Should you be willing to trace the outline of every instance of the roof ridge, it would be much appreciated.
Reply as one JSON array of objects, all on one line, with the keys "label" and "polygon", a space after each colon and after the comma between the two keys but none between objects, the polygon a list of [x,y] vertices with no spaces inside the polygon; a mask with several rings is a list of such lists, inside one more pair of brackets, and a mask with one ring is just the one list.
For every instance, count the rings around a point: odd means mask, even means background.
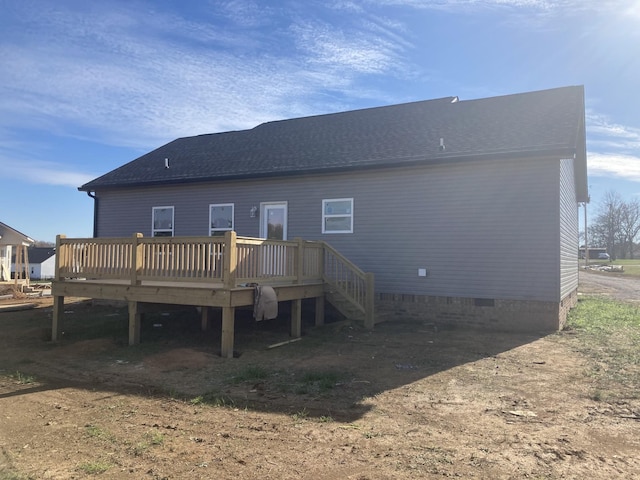
[{"label": "roof ridge", "polygon": [[394,109],[405,108],[412,105],[438,103],[445,105],[456,102],[459,97],[453,96],[431,99],[419,100],[395,104],[381,105],[377,106],[360,108],[351,110],[323,113],[299,117],[288,118],[284,119],[268,121],[257,125],[249,130],[254,130],[260,127],[277,123],[290,122],[311,119],[323,118],[347,115],[352,114],[359,114],[369,112],[378,111],[386,109]]},{"label": "roof ridge", "polygon": [[530,96],[542,94],[549,94],[552,92],[558,92],[562,91],[573,90],[584,92],[584,85],[566,85],[568,86],[557,87],[532,91],[511,93],[507,94],[495,95],[489,97],[485,97],[469,99],[459,99],[457,103],[462,104],[472,102],[478,102],[493,101],[501,99],[505,99]]}]

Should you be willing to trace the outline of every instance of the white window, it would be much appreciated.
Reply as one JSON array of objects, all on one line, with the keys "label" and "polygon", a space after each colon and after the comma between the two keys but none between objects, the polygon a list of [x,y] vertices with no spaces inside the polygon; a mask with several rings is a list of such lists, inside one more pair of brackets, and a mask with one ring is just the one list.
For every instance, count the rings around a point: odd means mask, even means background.
[{"label": "white window", "polygon": [[343,198],[339,199],[326,199],[322,201],[323,214],[322,217],[322,233],[353,233],[353,198]]},{"label": "white window", "polygon": [[209,227],[209,235],[222,235],[226,231],[234,230],[234,204],[210,204]]},{"label": "white window", "polygon": [[173,236],[174,234],[174,206],[165,206],[163,207],[153,207],[152,220],[152,237]]}]

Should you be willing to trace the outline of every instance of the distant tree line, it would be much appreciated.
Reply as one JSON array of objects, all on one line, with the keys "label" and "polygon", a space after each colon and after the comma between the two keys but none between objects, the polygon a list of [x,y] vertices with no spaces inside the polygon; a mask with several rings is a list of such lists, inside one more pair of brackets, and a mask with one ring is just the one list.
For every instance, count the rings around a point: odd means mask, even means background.
[{"label": "distant tree line", "polygon": [[36,247],[55,247],[55,242],[51,242],[36,240],[33,246]]},{"label": "distant tree line", "polygon": [[625,201],[616,191],[608,191],[597,207],[596,216],[591,218],[591,222],[588,228],[588,245],[595,247],[605,247],[612,258],[633,259],[636,252],[636,244],[640,231],[640,202],[636,199]]}]

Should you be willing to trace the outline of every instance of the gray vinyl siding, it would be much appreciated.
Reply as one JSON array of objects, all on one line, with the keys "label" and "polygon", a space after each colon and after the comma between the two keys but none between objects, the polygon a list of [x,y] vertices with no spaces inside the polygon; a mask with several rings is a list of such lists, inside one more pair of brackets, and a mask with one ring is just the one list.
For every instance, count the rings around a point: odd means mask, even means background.
[{"label": "gray vinyl siding", "polygon": [[[175,235],[208,235],[209,203],[235,203],[235,228],[239,235],[258,236],[260,219],[249,217],[250,208],[263,202],[288,201],[288,238],[324,239],[365,270],[375,273],[377,292],[447,296],[557,301],[559,289],[559,184],[557,159],[531,159],[533,160],[468,162],[418,168],[370,170],[361,172],[252,180],[99,192],[98,235],[102,237],[125,236],[140,232],[147,236],[151,234],[151,211],[153,206],[175,206]],[[354,198],[354,234],[321,234],[322,200],[332,198]],[[418,268],[427,268],[428,277],[418,277]]]},{"label": "gray vinyl siding", "polygon": [[577,253],[578,249],[578,205],[576,201],[576,194],[574,178],[574,161],[570,159],[562,159],[560,163],[560,282],[560,300],[578,288],[578,257]]}]

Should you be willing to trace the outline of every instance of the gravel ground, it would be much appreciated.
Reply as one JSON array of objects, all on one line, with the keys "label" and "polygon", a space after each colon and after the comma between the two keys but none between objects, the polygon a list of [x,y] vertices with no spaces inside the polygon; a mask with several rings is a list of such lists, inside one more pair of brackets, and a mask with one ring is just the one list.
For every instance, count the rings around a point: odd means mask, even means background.
[{"label": "gravel ground", "polygon": [[622,274],[597,272],[581,269],[579,279],[579,292],[585,294],[601,294],[618,300],[627,301],[640,302],[640,278],[632,277],[627,277]]}]

